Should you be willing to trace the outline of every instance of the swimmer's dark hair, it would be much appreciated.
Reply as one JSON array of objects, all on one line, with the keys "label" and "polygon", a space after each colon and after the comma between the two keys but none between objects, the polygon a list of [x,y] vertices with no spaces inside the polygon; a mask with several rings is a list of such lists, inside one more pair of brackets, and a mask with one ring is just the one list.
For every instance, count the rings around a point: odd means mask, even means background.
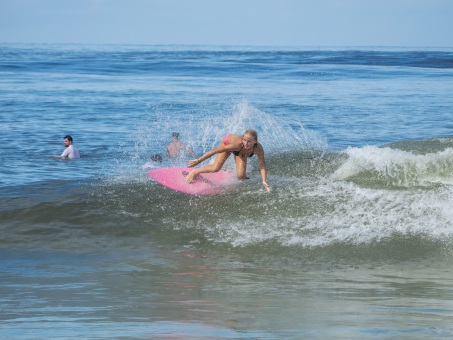
[{"label": "swimmer's dark hair", "polygon": [[173,132],[172,135],[172,137],[176,138],[174,139],[179,139],[179,134],[180,136],[179,132]]},{"label": "swimmer's dark hair", "polygon": [[160,162],[158,163],[162,162],[162,158],[161,154],[152,154],[151,159],[151,160],[155,162]]},{"label": "swimmer's dark hair", "polygon": [[67,139],[71,142],[73,142],[73,140],[72,136],[68,135],[66,135],[66,137],[65,135],[63,139]]}]

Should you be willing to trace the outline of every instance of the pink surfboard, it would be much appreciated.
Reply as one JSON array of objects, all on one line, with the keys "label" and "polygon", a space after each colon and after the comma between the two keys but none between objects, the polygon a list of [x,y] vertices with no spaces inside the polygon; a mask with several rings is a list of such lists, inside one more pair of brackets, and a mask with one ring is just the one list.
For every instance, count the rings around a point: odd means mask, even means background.
[{"label": "pink surfboard", "polygon": [[212,173],[204,173],[195,177],[192,183],[187,183],[186,178],[187,174],[194,169],[192,168],[175,167],[171,168],[163,168],[152,170],[147,173],[153,180],[162,185],[174,190],[193,195],[211,195],[218,194],[227,190],[236,182],[236,177],[234,173],[230,171],[220,171]]}]

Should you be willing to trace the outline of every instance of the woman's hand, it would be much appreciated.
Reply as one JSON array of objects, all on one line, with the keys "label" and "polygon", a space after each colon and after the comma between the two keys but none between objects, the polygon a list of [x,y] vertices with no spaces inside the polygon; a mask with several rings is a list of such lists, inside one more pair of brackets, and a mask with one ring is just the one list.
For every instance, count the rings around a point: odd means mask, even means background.
[{"label": "woman's hand", "polygon": [[187,163],[188,167],[193,167],[199,164],[200,163],[198,159],[196,160],[189,160]]},{"label": "woman's hand", "polygon": [[270,187],[266,181],[263,181],[263,184],[265,188],[267,191],[268,192],[272,191],[271,190]]}]

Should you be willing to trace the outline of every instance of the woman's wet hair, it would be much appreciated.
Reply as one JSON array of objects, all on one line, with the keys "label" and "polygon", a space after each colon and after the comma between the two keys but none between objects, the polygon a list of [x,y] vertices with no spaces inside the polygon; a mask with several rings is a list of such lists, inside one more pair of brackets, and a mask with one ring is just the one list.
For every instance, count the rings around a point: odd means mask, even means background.
[{"label": "woman's wet hair", "polygon": [[254,138],[257,143],[258,141],[258,135],[256,131],[252,129],[249,129],[245,131],[244,135],[247,134],[248,134]]}]

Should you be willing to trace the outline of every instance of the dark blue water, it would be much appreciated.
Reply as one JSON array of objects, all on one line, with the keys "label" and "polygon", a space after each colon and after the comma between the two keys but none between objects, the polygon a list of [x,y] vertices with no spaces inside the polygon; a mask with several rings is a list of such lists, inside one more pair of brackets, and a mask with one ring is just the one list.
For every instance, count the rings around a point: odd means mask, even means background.
[{"label": "dark blue water", "polygon": [[[5,338],[255,338],[419,338],[452,336],[453,297],[451,291],[453,172],[453,50],[362,49],[287,49],[230,47],[87,45],[1,45],[0,56],[0,218],[1,290],[0,337]],[[174,131],[200,155],[216,145],[226,133],[242,133],[249,128],[256,129],[266,154],[270,195],[262,188],[256,158],[249,159],[248,176],[252,178],[225,194],[211,197],[186,196],[154,183],[140,167],[155,152],[163,153]],[[82,157],[76,161],[52,159],[47,156],[62,154],[64,136],[71,133]],[[188,159],[164,160],[164,166],[183,165]]]}]

